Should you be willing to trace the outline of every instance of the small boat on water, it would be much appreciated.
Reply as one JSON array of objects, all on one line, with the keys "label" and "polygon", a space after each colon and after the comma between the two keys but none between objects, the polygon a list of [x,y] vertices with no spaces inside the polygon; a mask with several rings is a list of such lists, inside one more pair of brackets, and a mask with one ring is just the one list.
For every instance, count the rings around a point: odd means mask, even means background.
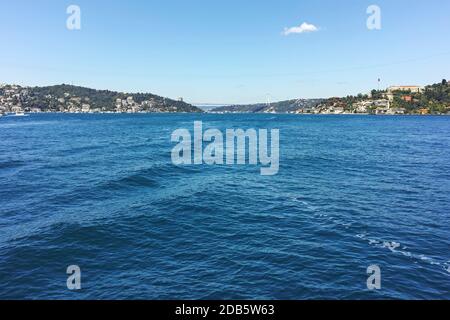
[{"label": "small boat on water", "polygon": [[17,112],[13,115],[17,117],[22,117],[27,116],[24,112]]}]

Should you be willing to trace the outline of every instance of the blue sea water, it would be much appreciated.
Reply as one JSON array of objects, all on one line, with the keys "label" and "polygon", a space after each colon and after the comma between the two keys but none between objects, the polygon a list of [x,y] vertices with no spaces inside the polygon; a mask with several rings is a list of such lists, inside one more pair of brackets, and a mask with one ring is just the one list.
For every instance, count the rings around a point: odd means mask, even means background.
[{"label": "blue sea water", "polygon": [[[81,115],[42,114],[23,117],[0,117],[0,299],[450,299],[450,117],[299,116],[295,115]],[[277,176],[261,176],[257,166],[174,166],[171,161],[171,133],[178,128],[192,129],[195,120],[201,120],[207,128],[280,128],[280,170]],[[68,265],[79,265],[82,271],[82,291],[69,291],[66,286]],[[367,289],[367,268],[371,265],[379,265],[382,275],[382,289],[374,292]]]}]

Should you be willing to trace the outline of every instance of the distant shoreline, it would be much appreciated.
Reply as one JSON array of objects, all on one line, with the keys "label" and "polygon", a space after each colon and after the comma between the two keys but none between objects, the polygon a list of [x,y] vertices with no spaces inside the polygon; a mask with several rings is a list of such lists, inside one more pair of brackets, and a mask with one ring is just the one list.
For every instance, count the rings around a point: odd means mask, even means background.
[{"label": "distant shoreline", "polygon": [[216,115],[220,116],[237,115],[257,115],[278,116],[282,115],[289,116],[298,116],[302,117],[311,116],[333,116],[338,117],[349,116],[392,117],[448,117],[450,114],[424,114],[426,115],[418,114],[370,114],[366,113],[330,114],[306,114],[284,113],[215,113],[207,112],[203,113],[191,112],[144,112],[130,113],[108,112],[77,113],[63,112],[34,112],[30,113],[24,113],[24,115],[6,114],[0,115],[0,119],[5,118],[21,118],[36,115],[83,115],[87,116],[102,115],[184,115]]}]

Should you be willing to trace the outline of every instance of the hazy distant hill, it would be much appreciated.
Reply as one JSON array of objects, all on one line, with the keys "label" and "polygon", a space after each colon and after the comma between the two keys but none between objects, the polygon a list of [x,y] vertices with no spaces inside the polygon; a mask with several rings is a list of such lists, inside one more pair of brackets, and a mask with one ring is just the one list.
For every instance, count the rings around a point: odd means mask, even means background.
[{"label": "hazy distant hill", "polygon": [[224,106],[222,105],[217,105],[203,104],[199,104],[195,106],[197,107],[204,111],[210,111],[217,108]]},{"label": "hazy distant hill", "polygon": [[295,100],[290,100],[267,104],[267,103],[254,104],[248,105],[234,105],[215,108],[210,112],[225,113],[292,113],[301,112],[301,110],[309,109],[316,106],[322,102],[322,99],[293,99]]}]

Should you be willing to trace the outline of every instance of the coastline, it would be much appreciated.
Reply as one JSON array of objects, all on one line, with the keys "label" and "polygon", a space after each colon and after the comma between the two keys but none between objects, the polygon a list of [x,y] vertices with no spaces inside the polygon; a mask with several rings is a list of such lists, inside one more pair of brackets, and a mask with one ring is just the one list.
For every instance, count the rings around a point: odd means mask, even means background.
[{"label": "coastline", "polygon": [[309,114],[283,113],[220,113],[206,112],[202,113],[194,112],[123,112],[89,112],[85,113],[57,112],[33,112],[29,113],[24,113],[23,115],[7,114],[0,114],[0,119],[5,118],[22,118],[34,115],[99,115],[172,115],[212,115],[222,116],[229,115],[239,115],[241,116],[246,115],[289,116],[311,117],[318,116],[330,116],[339,117],[350,116],[354,117],[358,116],[367,117],[448,117],[450,114],[380,114],[358,113],[332,114],[327,113]]}]

